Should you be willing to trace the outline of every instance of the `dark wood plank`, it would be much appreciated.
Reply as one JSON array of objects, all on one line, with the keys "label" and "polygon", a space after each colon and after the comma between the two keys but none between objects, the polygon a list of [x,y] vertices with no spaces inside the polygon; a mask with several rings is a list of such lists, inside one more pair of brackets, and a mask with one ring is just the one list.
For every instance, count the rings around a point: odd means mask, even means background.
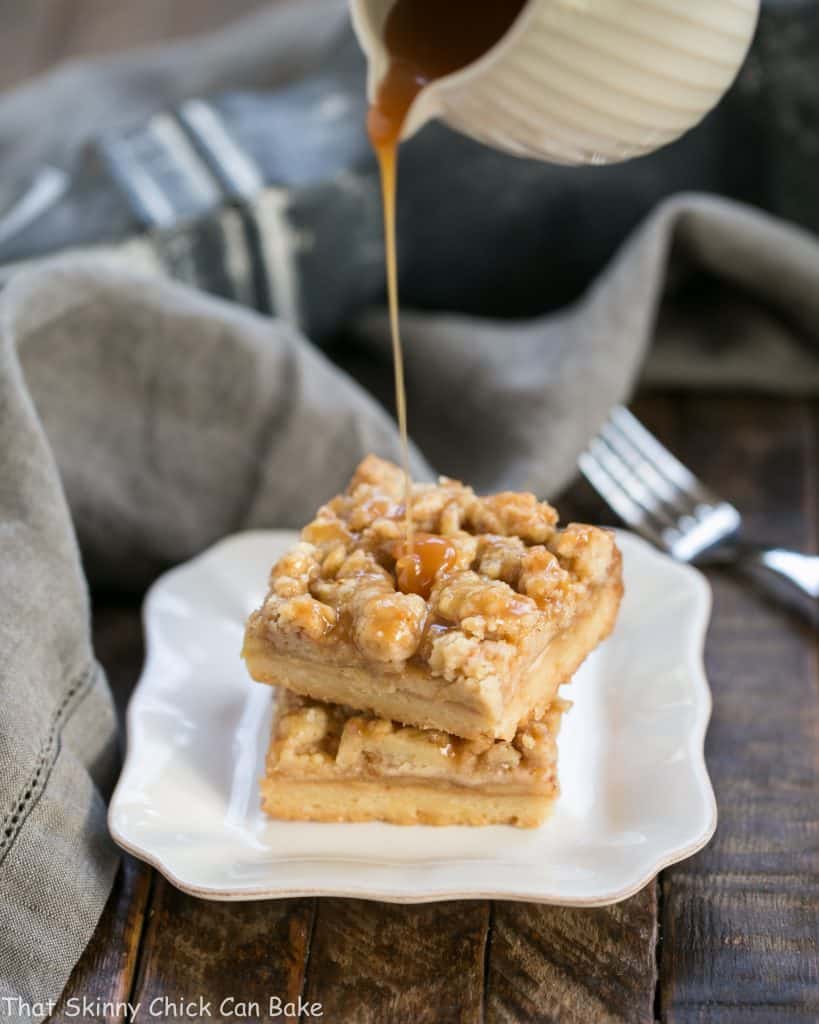
[{"label": "dark wood plank", "polygon": [[[297,1000],[303,991],[305,969],[316,903],[311,899],[239,903],[211,903],[185,895],[157,876],[142,948],[139,973],[131,1000],[141,1002],[143,1017],[149,1015],[152,1006],[161,1013],[158,1019],[172,1019],[176,1014],[165,1010],[163,999],[204,1001],[208,1008],[186,1007],[181,1019],[196,1020],[237,1020],[246,1008],[250,1019],[260,1022],[294,1021],[285,1015],[286,1003]],[[269,1002],[277,996],[282,1002],[281,1014]]]},{"label": "dark wood plank", "polygon": [[[72,1020],[82,1019],[78,1012],[86,998],[91,1005],[122,1004],[129,1000],[134,979],[152,872],[149,868],[132,858],[125,856],[112,891],[96,931],[83,956],[75,968],[55,1012],[50,1019],[51,1024],[65,1024]],[[123,1013],[105,1013],[94,1018],[105,1024],[122,1024]]]},{"label": "dark wood plank", "polygon": [[365,1024],[468,1024],[482,1019],[485,949],[489,920],[489,905],[485,902],[457,902],[404,906],[338,899],[320,900],[306,983],[306,998],[323,1004],[325,1021]]},{"label": "dark wood plank", "polygon": [[615,1024],[642,1024],[653,1020],[656,979],[655,947],[657,919],[656,884],[652,883],[635,896],[612,907],[584,910],[519,903],[497,903],[494,910],[486,996],[486,1024]]},{"label": "dark wood plank", "polygon": [[124,712],[132,690],[140,674],[144,656],[144,642],[140,607],[138,603],[121,603],[106,601],[97,601],[93,611],[93,643],[96,656],[105,670],[109,685],[113,693],[120,721],[124,721]]},{"label": "dark wood plank", "polygon": [[[714,712],[705,748],[721,814],[715,839],[701,854],[663,873],[660,1018],[670,1022],[747,1022],[783,1019],[805,1022],[819,1020],[819,758],[819,708],[815,635],[786,612],[753,593],[747,584],[722,573],[710,575],[716,603],[707,645],[707,665],[714,696]],[[757,399],[693,398],[684,400],[684,419],[672,441],[683,459],[744,511],[751,535],[804,549],[815,543],[815,440],[811,446],[807,406],[803,403]]]}]

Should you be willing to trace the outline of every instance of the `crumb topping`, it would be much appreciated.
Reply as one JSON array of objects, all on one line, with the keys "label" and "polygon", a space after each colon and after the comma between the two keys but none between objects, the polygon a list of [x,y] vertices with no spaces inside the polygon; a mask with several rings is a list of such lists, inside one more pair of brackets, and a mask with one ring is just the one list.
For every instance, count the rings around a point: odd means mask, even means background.
[{"label": "crumb topping", "polygon": [[503,778],[547,779],[554,777],[557,754],[556,740],[562,715],[570,706],[568,702],[557,699],[543,717],[520,728],[512,741],[496,740],[466,740],[438,730],[422,730],[366,715],[337,705],[329,705],[285,691],[278,698],[277,716],[267,766],[269,772],[289,772],[300,775],[340,773],[347,775],[397,774],[447,779],[468,778],[470,783],[478,784]]},{"label": "crumb topping", "polygon": [[504,679],[526,638],[536,629],[553,635],[568,625],[592,589],[606,581],[620,559],[611,532],[577,523],[558,530],[556,510],[531,494],[508,492],[482,497],[458,481],[442,477],[437,484],[413,485],[413,518],[418,540],[414,555],[408,557],[405,534],[402,471],[391,463],[370,455],[358,467],[346,491],[323,506],[302,532],[302,540],[272,568],[268,597],[254,617],[277,647],[292,650],[305,645],[346,649],[353,655],[397,671],[413,660],[449,681],[460,678],[479,680]]}]

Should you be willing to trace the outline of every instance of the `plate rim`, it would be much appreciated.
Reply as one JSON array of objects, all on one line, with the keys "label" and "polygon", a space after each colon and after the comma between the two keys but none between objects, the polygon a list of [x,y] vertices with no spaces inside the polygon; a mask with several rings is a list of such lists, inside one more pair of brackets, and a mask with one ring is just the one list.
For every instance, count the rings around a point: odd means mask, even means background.
[{"label": "plate rim", "polygon": [[[150,614],[156,595],[173,577],[185,573],[231,544],[257,538],[289,535],[296,537],[299,531],[280,529],[252,529],[227,535],[194,556],[161,574],[146,591],[141,613],[145,645],[145,656],[142,669],[129,698],[125,718],[125,752],[118,779],[110,798],[107,813],[108,830],[115,843],[126,852],[153,867],[173,886],[188,895],[215,902],[236,902],[315,897],[350,898],[407,905],[454,900],[503,900],[569,907],[593,908],[617,904],[636,894],[664,870],[694,855],[706,846],[716,831],[718,816],[716,798],[705,758],[705,740],[712,713],[713,699],[704,664],[705,641],[713,604],[712,590],[705,576],[693,566],[675,561],[632,532],[615,527],[618,542],[641,550],[642,555],[667,567],[671,566],[688,578],[697,597],[688,646],[697,719],[689,735],[690,753],[698,790],[707,804],[707,821],[697,836],[684,846],[655,857],[636,879],[601,896],[568,898],[557,893],[506,892],[495,889],[431,889],[408,892],[368,885],[362,887],[338,885],[231,888],[200,886],[186,881],[174,872],[161,856],[125,835],[115,823],[117,807],[129,763],[134,758],[133,745],[139,692],[148,674],[150,659]],[[327,857],[326,864],[339,863]]]}]

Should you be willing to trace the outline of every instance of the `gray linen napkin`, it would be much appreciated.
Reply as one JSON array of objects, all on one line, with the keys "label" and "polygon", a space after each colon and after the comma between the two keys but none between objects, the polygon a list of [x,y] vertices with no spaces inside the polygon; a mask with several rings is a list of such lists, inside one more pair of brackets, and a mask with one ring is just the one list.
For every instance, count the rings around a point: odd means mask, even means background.
[{"label": "gray linen napkin", "polygon": [[[57,997],[96,924],[112,881],[117,856],[105,829],[105,797],[113,779],[115,726],[110,697],[90,647],[86,588],[79,549],[89,584],[137,592],[165,566],[190,556],[228,532],[258,526],[296,526],[343,484],[358,458],[369,451],[397,456],[395,424],[373,397],[289,326],[168,282],[113,269],[103,261],[62,259],[20,274],[0,297],[0,872],[0,1022],[17,1020],[1,999],[18,996],[29,1002]],[[762,366],[743,370],[748,384],[776,371],[776,360],[797,361],[808,391],[819,386],[819,246],[805,234],[731,203],[691,195],[667,203],[634,235],[581,303],[555,316],[522,323],[491,324],[457,317],[408,314],[405,321],[412,432],[419,443],[414,469],[422,477],[434,469],[464,477],[483,489],[522,486],[553,496],[573,473],[576,457],[613,403],[627,396],[657,327],[658,352],[649,363],[656,378],[679,369],[682,337],[689,362],[736,359],[735,325],[753,334]],[[358,363],[376,390],[387,394],[390,374],[382,319],[375,316],[359,332]],[[685,300],[693,280],[732,312],[715,322],[714,305]]]}]

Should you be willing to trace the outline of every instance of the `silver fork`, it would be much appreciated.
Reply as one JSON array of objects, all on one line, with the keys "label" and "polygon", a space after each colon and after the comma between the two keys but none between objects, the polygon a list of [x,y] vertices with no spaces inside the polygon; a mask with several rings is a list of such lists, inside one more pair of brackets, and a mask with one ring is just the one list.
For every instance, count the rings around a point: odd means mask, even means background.
[{"label": "silver fork", "polygon": [[733,566],[806,615],[813,626],[819,626],[819,557],[748,542],[740,537],[742,522],[739,510],[706,487],[624,407],[615,407],[600,432],[578,460],[581,472],[596,491],[628,526],[679,561],[701,565],[718,564]]}]

